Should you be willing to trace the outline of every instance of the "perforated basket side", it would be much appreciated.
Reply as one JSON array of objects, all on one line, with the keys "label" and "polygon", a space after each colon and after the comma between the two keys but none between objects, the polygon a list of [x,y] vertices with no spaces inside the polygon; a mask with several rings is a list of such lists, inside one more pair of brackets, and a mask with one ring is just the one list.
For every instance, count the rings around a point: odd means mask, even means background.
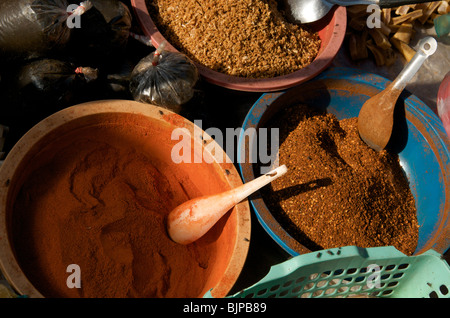
[{"label": "perforated basket side", "polygon": [[432,251],[416,256],[406,256],[393,247],[360,248],[352,246],[339,248],[331,249],[300,255],[280,264],[273,266],[267,275],[256,284],[229,297],[234,298],[268,298],[273,297],[282,298],[353,297],[450,297],[450,268],[437,252]]}]

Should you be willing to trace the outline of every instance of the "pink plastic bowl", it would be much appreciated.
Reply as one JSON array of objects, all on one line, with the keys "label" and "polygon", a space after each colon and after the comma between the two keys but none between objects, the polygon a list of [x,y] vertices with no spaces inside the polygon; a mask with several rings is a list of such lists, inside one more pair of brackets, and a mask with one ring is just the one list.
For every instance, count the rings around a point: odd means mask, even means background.
[{"label": "pink plastic bowl", "polygon": [[[287,75],[272,78],[254,79],[227,75],[210,69],[197,63],[199,73],[208,81],[216,85],[235,90],[254,92],[265,92],[281,90],[291,87],[306,81],[318,75],[329,66],[339,50],[343,42],[345,34],[347,22],[346,7],[335,7],[327,16],[311,25],[313,30],[317,31],[322,41],[322,44],[318,55],[312,63],[306,67]],[[143,31],[145,35],[150,37],[154,46],[157,46],[165,40],[164,36],[159,32],[148,11],[145,0],[131,0],[131,4]],[[169,43],[167,43],[166,49],[173,51],[178,51]]]},{"label": "pink plastic bowl", "polygon": [[449,138],[450,138],[450,72],[448,72],[444,78],[439,88],[437,99],[437,106],[438,114],[442,121]]}]

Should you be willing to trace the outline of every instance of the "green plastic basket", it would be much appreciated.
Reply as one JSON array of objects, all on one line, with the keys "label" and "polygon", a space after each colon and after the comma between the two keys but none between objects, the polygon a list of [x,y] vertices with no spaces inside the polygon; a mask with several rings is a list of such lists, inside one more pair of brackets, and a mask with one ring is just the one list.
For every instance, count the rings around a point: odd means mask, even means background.
[{"label": "green plastic basket", "polygon": [[[385,247],[363,248],[352,246],[323,250],[297,256],[280,264],[272,266],[268,274],[257,283],[227,298],[267,298],[271,297],[282,298],[352,297],[420,298],[450,298],[450,267],[440,254],[432,250],[417,256],[407,256],[391,246]],[[210,291],[204,296],[207,298],[212,296]]]}]

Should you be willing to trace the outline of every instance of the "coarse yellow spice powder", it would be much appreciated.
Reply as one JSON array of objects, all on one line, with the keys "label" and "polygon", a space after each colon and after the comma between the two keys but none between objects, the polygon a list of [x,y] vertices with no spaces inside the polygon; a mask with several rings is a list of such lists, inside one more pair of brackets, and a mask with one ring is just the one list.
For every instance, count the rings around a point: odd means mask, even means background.
[{"label": "coarse yellow spice powder", "polygon": [[321,41],[317,33],[305,26],[289,23],[277,6],[277,1],[271,0],[188,0],[184,1],[174,0],[147,0],[147,4],[151,17],[161,32],[172,45],[198,63],[216,71],[230,75],[251,78],[269,78],[289,74],[310,64],[319,52]]}]

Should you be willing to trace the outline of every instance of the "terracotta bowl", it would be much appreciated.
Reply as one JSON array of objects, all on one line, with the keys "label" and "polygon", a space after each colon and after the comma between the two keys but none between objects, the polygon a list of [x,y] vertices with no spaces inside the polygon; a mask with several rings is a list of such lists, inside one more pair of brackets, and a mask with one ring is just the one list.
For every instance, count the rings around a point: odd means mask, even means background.
[{"label": "terracotta bowl", "polygon": [[[318,75],[329,66],[339,50],[343,42],[345,34],[347,22],[346,7],[335,7],[327,16],[311,25],[314,31],[317,31],[322,41],[322,43],[319,53],[313,62],[306,67],[287,75],[264,79],[253,79],[228,75],[218,72],[196,63],[200,74],[209,82],[229,89],[252,92],[267,92],[285,89],[296,85],[306,81]],[[144,33],[151,38],[153,45],[157,47],[161,43],[166,40],[163,35],[159,32],[148,11],[145,0],[131,0],[134,11]],[[166,47],[168,50],[177,51],[169,42]]]},{"label": "terracotta bowl", "polygon": [[[163,108],[131,101],[110,100],[93,102],[70,107],[52,115],[39,123],[21,138],[8,155],[0,169],[0,264],[2,272],[14,289],[21,295],[32,297],[48,297],[30,277],[24,266],[22,251],[16,248],[15,243],[19,237],[30,234],[18,230],[17,223],[27,217],[15,204],[22,204],[16,200],[24,191],[23,186],[26,181],[35,177],[36,172],[49,165],[47,157],[63,154],[59,145],[67,147],[81,142],[76,140],[87,131],[97,131],[98,127],[105,127],[109,132],[105,138],[113,144],[119,140],[132,147],[139,153],[149,157],[163,173],[173,174],[180,184],[184,184],[184,193],[189,196],[193,191],[203,196],[231,189],[242,184],[241,179],[233,164],[212,155],[209,149],[219,149],[215,141],[204,137],[198,127],[184,118]],[[224,216],[208,233],[195,243],[201,252],[208,249],[210,257],[207,266],[208,273],[202,282],[202,289],[187,297],[201,297],[211,288],[214,297],[224,297],[231,290],[243,267],[248,252],[250,235],[250,213],[248,201],[243,201]],[[191,138],[183,138],[183,142],[189,142],[192,146],[191,155],[197,157],[201,151],[204,159],[208,158],[208,164],[205,159],[200,163],[174,163],[171,156],[171,149],[180,141],[171,139],[172,132],[179,127]],[[52,182],[53,168],[49,168],[51,172],[42,178],[42,184]],[[83,135],[97,143],[99,137],[91,133]],[[190,284],[194,278],[187,275],[183,278]],[[34,261],[27,258],[25,263]],[[191,273],[189,267],[185,273]],[[56,227],[54,231],[62,231]],[[51,192],[50,198],[55,198]]]}]

